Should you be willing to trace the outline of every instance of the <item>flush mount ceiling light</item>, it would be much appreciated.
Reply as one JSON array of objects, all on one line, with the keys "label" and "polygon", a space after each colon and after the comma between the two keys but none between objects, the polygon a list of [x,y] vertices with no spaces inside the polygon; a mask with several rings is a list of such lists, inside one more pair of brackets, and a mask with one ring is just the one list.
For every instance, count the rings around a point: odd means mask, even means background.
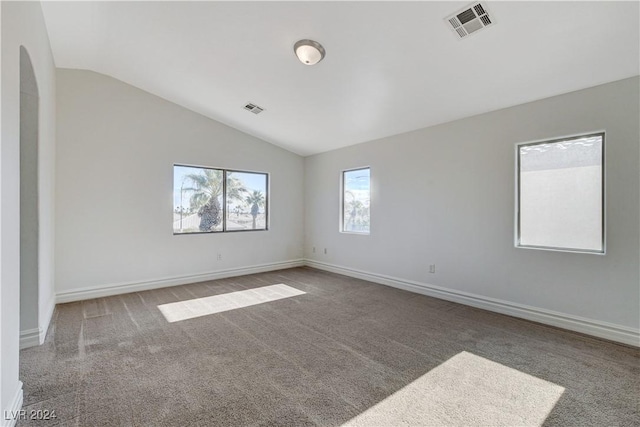
[{"label": "flush mount ceiling light", "polygon": [[301,62],[306,65],[315,65],[323,59],[325,55],[325,50],[321,44],[312,40],[304,39],[300,40],[294,44],[294,51],[296,55]]}]

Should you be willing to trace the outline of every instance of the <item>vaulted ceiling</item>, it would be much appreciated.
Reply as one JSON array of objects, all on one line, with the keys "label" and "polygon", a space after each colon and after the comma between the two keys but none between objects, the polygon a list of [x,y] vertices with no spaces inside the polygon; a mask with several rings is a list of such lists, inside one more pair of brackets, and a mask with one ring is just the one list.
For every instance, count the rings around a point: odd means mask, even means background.
[{"label": "vaulted ceiling", "polygon": [[[106,74],[296,153],[309,155],[556,95],[640,74],[639,2],[505,2],[482,2],[490,11],[494,24],[463,39],[458,39],[443,19],[471,3],[465,2],[42,2],[56,65],[62,68],[84,69]],[[314,67],[301,64],[292,52],[295,41],[306,38],[319,41],[327,50],[326,58]],[[248,101],[266,109],[258,116],[242,109]]]}]

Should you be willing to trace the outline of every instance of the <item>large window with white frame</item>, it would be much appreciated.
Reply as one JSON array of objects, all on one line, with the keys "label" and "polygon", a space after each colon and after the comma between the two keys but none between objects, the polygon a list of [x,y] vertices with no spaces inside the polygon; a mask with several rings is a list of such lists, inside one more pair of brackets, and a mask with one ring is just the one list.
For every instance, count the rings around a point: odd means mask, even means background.
[{"label": "large window with white frame", "polygon": [[603,254],[605,250],[604,142],[605,133],[596,133],[533,143],[517,144],[516,246],[520,247],[555,250],[595,253]]},{"label": "large window with white frame", "polygon": [[268,173],[242,171],[183,165],[174,164],[173,213],[173,234],[213,233],[222,232],[268,230]]},{"label": "large window with white frame", "polygon": [[341,232],[351,233],[370,234],[370,167],[342,171],[342,198],[341,221]]}]

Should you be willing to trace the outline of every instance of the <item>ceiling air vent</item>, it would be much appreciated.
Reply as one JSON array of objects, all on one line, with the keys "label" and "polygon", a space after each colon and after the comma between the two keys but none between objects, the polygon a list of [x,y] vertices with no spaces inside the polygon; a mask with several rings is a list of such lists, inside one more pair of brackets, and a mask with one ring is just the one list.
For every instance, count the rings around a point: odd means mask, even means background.
[{"label": "ceiling air vent", "polygon": [[258,114],[264,111],[264,108],[258,106],[252,103],[247,103],[244,107],[244,109],[249,111],[255,114]]},{"label": "ceiling air vent", "polygon": [[472,4],[445,18],[447,24],[459,39],[465,38],[481,29],[494,24],[494,20],[486,6],[486,3],[472,3]]}]

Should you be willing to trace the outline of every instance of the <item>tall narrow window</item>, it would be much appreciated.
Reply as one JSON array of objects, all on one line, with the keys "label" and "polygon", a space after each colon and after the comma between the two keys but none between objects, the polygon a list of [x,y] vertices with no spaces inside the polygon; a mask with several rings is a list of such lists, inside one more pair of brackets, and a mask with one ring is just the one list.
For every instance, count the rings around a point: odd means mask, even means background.
[{"label": "tall narrow window", "polygon": [[342,174],[342,232],[369,234],[370,230],[370,167],[344,171]]},{"label": "tall narrow window", "polygon": [[526,247],[598,253],[604,253],[604,133],[594,134],[542,142],[518,145],[517,150],[518,177],[517,218],[517,246]]},{"label": "tall narrow window", "polygon": [[173,218],[173,234],[203,233],[237,231],[266,230],[268,226],[268,175],[264,173],[250,172],[179,165],[174,165]]}]

